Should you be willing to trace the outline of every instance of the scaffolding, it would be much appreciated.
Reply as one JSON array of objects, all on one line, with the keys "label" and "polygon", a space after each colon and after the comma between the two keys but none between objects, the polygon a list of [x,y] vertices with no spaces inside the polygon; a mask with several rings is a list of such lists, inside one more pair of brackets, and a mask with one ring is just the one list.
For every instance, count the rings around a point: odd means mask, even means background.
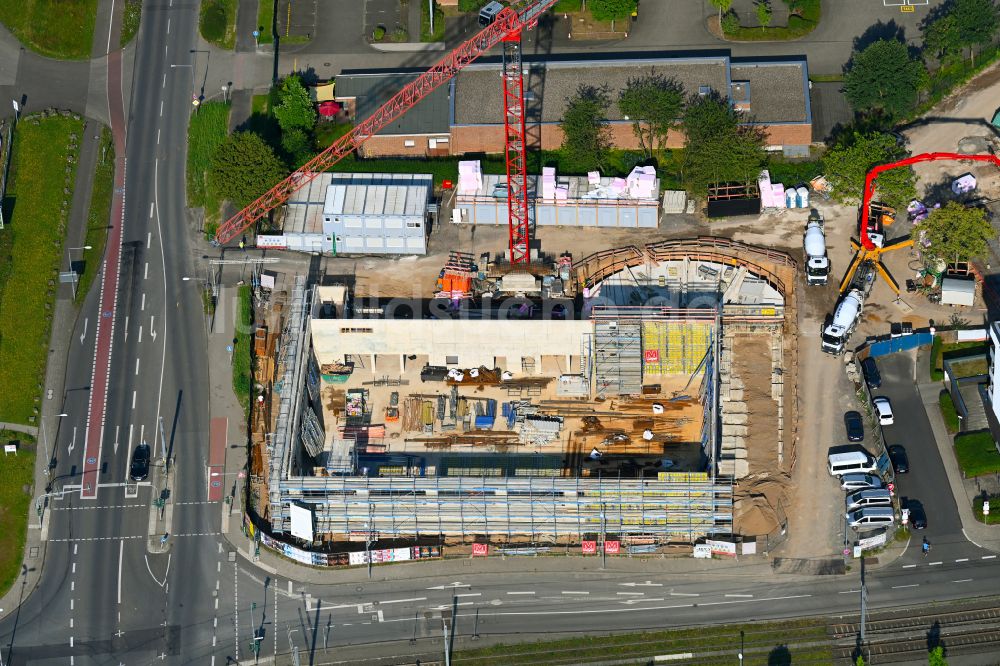
[{"label": "scaffolding", "polygon": [[594,347],[594,360],[595,388],[598,396],[603,398],[610,394],[640,394],[642,386],[642,361],[641,326],[640,322],[623,322],[608,320],[595,322]]},{"label": "scaffolding", "polygon": [[[467,541],[482,537],[495,542],[520,538],[532,542],[577,541],[603,530],[608,534],[652,537],[661,543],[696,540],[701,537],[732,532],[732,482],[718,482],[705,473],[666,474],[664,479],[607,477],[603,478],[422,477],[292,477],[283,484],[282,503],[301,502],[313,505],[317,533],[337,537],[375,530],[380,538],[460,537]],[[290,532],[290,515],[286,512],[272,522],[276,530]]]}]

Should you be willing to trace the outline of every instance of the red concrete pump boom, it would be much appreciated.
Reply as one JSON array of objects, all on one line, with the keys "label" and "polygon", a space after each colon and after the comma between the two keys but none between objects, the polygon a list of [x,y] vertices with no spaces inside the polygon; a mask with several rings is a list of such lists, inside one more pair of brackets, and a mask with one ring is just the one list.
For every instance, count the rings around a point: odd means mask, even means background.
[{"label": "red concrete pump boom", "polygon": [[479,33],[462,44],[404,88],[345,135],[219,227],[215,239],[218,244],[228,243],[261,220],[272,210],[287,201],[292,194],[355,150],[379,131],[403,115],[421,100],[491,48],[501,42],[505,44],[503,86],[505,117],[506,156],[509,198],[510,246],[512,263],[527,262],[529,257],[529,236],[525,160],[522,70],[520,66],[520,37],[522,29],[533,27],[542,14],[558,0],[513,0]]},{"label": "red concrete pump boom", "polygon": [[867,173],[866,178],[861,208],[859,235],[861,239],[861,245],[867,250],[875,250],[875,245],[868,236],[864,227],[869,217],[869,208],[874,192],[876,180],[881,173],[894,169],[922,162],[942,160],[952,160],[959,161],[966,160],[988,162],[1000,167],[1000,158],[992,154],[984,155],[935,152],[919,154],[899,161],[876,166]]}]

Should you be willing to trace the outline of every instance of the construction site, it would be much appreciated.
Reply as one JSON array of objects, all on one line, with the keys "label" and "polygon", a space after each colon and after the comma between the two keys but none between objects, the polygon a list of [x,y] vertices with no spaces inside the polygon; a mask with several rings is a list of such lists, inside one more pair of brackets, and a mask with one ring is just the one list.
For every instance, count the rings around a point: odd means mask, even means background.
[{"label": "construction site", "polygon": [[[302,248],[321,252],[340,243],[374,249],[407,247],[422,255],[428,215],[428,180],[416,174],[407,183],[379,173],[332,181],[323,174],[493,46],[501,46],[506,178],[482,176],[476,163],[460,163],[453,221],[486,226],[508,221],[508,244],[504,252],[449,253],[434,283],[423,283],[410,271],[406,295],[366,288],[356,267],[349,276],[273,275],[256,279],[254,364],[248,514],[257,528],[288,546],[330,552],[356,549],[347,542],[404,546],[624,544],[627,548],[687,547],[705,537],[739,535],[751,539],[782,529],[781,495],[795,456],[795,349],[785,338],[795,320],[795,262],[789,255],[720,238],[704,237],[603,249],[577,260],[570,251],[546,255],[533,237],[537,226],[657,227],[660,186],[653,168],[638,165],[628,178],[564,177],[544,167],[539,181],[530,182],[526,170],[526,128],[521,36],[555,0],[522,0],[507,7],[492,2],[480,16],[481,32],[416,78],[343,137],[218,228],[216,242],[227,244],[287,203],[286,219],[299,220]],[[259,236],[264,246],[280,248],[285,241]],[[408,239],[389,229],[412,229]]]},{"label": "construction site", "polygon": [[[647,546],[690,544],[705,536],[739,534],[741,515],[761,535],[775,528],[774,512],[756,484],[794,457],[791,404],[781,377],[792,361],[784,341],[795,263],[786,255],[721,239],[703,238],[604,251],[540,276],[506,263],[478,272],[462,299],[442,298],[438,283],[423,300],[353,292],[344,284],[308,284],[304,276],[284,276],[259,300],[257,360],[250,503],[272,535],[311,547],[336,548],[339,542],[382,540],[455,546],[468,543],[569,545],[596,538]],[[502,282],[541,283],[568,274],[559,296],[503,292]],[[311,528],[304,532],[292,515],[306,510]]]}]

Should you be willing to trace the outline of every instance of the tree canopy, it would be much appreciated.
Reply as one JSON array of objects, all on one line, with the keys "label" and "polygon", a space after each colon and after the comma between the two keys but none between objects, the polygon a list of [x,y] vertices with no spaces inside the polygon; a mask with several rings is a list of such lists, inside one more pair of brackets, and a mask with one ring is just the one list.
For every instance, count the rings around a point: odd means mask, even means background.
[{"label": "tree canopy", "polygon": [[581,85],[574,96],[569,100],[560,125],[563,135],[562,149],[571,163],[581,170],[590,170],[604,165],[607,152],[611,146],[611,129],[606,119],[611,100],[607,88]]},{"label": "tree canopy", "polygon": [[594,18],[599,21],[608,21],[624,19],[630,16],[637,8],[638,0],[588,0],[587,6]]},{"label": "tree canopy", "polygon": [[317,115],[311,99],[299,76],[289,75],[283,82],[281,88],[278,92],[279,103],[273,108],[273,115],[277,120],[283,132],[298,129],[310,131],[316,123]]},{"label": "tree canopy", "polygon": [[720,21],[723,14],[729,11],[732,5],[733,0],[710,0],[711,5],[718,9],[719,13]]},{"label": "tree canopy", "polygon": [[209,182],[219,195],[241,208],[251,203],[288,175],[288,171],[269,145],[258,135],[252,132],[235,132],[220,146],[213,157],[211,170],[209,174]]},{"label": "tree canopy", "polygon": [[766,136],[759,127],[743,123],[748,120],[730,106],[728,100],[716,94],[692,97],[685,110],[682,124],[685,134],[685,145],[683,159],[683,177],[687,188],[695,195],[703,196],[712,184],[724,182],[748,182],[756,180],[766,160],[764,148]]},{"label": "tree canopy", "polygon": [[758,0],[756,7],[756,15],[760,24],[762,29],[770,25],[773,15],[769,0]]},{"label": "tree canopy", "polygon": [[941,6],[921,24],[925,48],[934,56],[941,59],[959,55],[964,48],[969,48],[969,58],[974,60],[975,48],[989,43],[1000,26],[1000,18],[997,7],[992,0],[954,0]]},{"label": "tree canopy", "polygon": [[658,74],[652,73],[644,76],[629,79],[625,87],[619,94],[618,103],[619,111],[633,123],[633,130],[647,156],[651,156],[653,150],[663,148],[670,130],[676,127],[680,119],[684,103],[684,91],[681,83]]},{"label": "tree canopy", "polygon": [[[860,202],[867,173],[873,167],[903,158],[908,154],[896,141],[892,135],[884,133],[855,133],[840,144],[830,149],[824,157],[825,174],[833,189],[833,196],[843,203],[854,205]],[[903,208],[916,196],[915,173],[911,167],[888,170],[879,175],[876,186],[878,200],[896,208]]]},{"label": "tree canopy", "polygon": [[968,207],[954,201],[949,201],[943,207],[931,210],[926,220],[920,223],[918,228],[925,243],[928,243],[927,254],[949,262],[966,261],[985,254],[988,241],[997,236],[987,217],[986,211],[980,208]]},{"label": "tree canopy", "polygon": [[918,90],[925,81],[926,73],[924,66],[910,56],[907,45],[899,41],[883,39],[873,43],[862,51],[854,54],[849,69],[845,75],[844,92],[853,109],[860,112],[881,112],[890,117],[899,117],[912,110],[916,104]]}]

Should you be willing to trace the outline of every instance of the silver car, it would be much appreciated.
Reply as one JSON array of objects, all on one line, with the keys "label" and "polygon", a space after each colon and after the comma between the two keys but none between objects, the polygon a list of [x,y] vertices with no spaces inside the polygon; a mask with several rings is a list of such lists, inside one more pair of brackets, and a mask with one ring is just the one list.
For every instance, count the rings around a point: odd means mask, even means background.
[{"label": "silver car", "polygon": [[867,488],[854,491],[846,496],[845,501],[845,508],[848,513],[869,506],[891,506],[892,502],[892,494],[886,489]]},{"label": "silver car", "polygon": [[840,480],[842,489],[849,492],[857,490],[870,488],[881,489],[885,487],[881,479],[877,476],[870,474],[852,473],[843,475]]},{"label": "silver car", "polygon": [[846,517],[848,525],[858,531],[891,526],[894,522],[894,511],[892,507],[866,507],[846,514]]}]

